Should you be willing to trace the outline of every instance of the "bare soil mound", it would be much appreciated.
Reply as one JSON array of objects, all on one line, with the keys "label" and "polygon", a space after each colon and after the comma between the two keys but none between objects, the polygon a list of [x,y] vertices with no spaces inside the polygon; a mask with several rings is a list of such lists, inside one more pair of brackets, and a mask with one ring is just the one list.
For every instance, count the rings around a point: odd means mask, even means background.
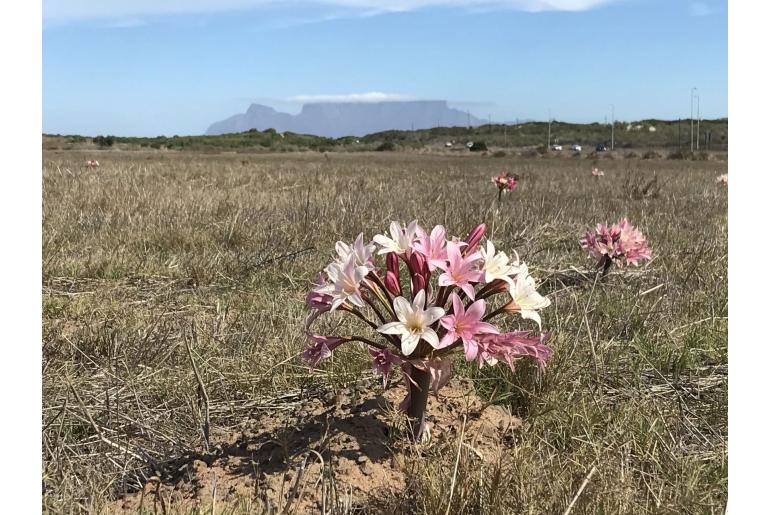
[{"label": "bare soil mound", "polygon": [[442,390],[439,398],[431,397],[428,408],[429,439],[419,445],[411,444],[404,431],[408,427],[404,416],[395,409],[406,393],[402,384],[377,394],[371,386],[359,386],[339,394],[303,400],[295,409],[273,412],[245,423],[248,428],[234,434],[216,435],[210,452],[189,453],[163,468],[172,472],[148,481],[142,491],[129,493],[111,505],[111,512],[157,511],[162,512],[185,512],[211,506],[240,506],[251,511],[298,513],[327,512],[332,505],[349,509],[357,507],[374,509],[408,490],[408,480],[404,465],[407,460],[417,460],[434,446],[457,445],[458,436],[463,433],[463,444],[482,460],[495,460],[506,447],[513,444],[512,431],[520,427],[521,421],[499,406],[487,405],[475,394],[469,381],[456,377]]}]

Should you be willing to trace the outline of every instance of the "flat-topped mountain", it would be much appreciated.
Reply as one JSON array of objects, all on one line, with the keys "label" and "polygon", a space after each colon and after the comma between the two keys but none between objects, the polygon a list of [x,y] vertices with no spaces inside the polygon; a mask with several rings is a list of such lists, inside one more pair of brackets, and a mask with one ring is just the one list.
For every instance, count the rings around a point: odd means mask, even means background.
[{"label": "flat-topped mountain", "polygon": [[328,137],[359,136],[389,130],[416,130],[436,127],[471,126],[481,125],[484,121],[457,109],[450,108],[446,101],[388,101],[367,103],[311,103],[303,105],[301,112],[296,115],[280,112],[270,107],[258,104],[252,104],[245,113],[232,116],[226,119],[212,124],[206,131],[206,135],[213,135],[243,132],[252,129],[263,130],[271,128],[281,132],[287,131]]}]

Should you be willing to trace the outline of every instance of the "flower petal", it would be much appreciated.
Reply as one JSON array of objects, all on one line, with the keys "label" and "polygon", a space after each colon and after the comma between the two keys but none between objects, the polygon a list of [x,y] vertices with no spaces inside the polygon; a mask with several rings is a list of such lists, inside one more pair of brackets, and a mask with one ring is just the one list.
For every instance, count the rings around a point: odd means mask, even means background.
[{"label": "flower petal", "polygon": [[424,311],[425,323],[427,325],[431,325],[442,317],[444,316],[445,312],[443,308],[437,307],[431,307]]},{"label": "flower petal", "polygon": [[389,322],[378,327],[377,331],[384,334],[398,334],[396,335],[404,334],[406,331],[403,324],[400,322]]},{"label": "flower petal", "polygon": [[402,342],[401,348],[402,352],[405,356],[409,355],[414,351],[418,344],[420,339],[419,335],[409,333],[407,334],[403,334],[401,338]]},{"label": "flower petal", "polygon": [[422,339],[428,343],[434,348],[438,348],[440,342],[436,333],[433,329],[427,328],[422,335]]}]

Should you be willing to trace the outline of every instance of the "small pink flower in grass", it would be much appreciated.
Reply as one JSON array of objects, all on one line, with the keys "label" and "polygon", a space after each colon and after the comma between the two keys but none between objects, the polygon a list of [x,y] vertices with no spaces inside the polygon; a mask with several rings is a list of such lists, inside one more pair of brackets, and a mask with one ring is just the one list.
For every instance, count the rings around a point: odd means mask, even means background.
[{"label": "small pink flower in grass", "polygon": [[402,359],[385,349],[380,349],[370,346],[368,349],[373,361],[373,368],[375,372],[383,377],[383,386],[386,385],[393,366],[399,366],[403,361]]},{"label": "small pink flower in grass", "polygon": [[591,256],[598,260],[598,264],[603,270],[605,275],[612,263],[619,265],[628,264],[637,266],[642,262],[651,260],[651,250],[644,235],[624,218],[617,223],[609,227],[599,223],[594,231],[588,231],[580,242],[582,247],[588,251]]},{"label": "small pink flower in grass", "polygon": [[346,341],[342,338],[316,335],[309,335],[308,345],[302,354],[303,359],[313,368],[317,367],[319,362],[331,356],[333,350]]},{"label": "small pink flower in grass", "polygon": [[717,184],[727,187],[728,183],[728,175],[726,174],[721,174],[723,175],[719,175],[716,179]]},{"label": "small pink flower in grass", "polygon": [[593,177],[602,177],[605,175],[604,171],[600,170],[596,167],[593,167],[591,172]]},{"label": "small pink flower in grass", "polygon": [[432,272],[447,260],[447,255],[446,244],[447,244],[445,227],[438,225],[431,230],[430,236],[424,235],[416,240],[411,246],[412,250],[423,255],[427,262],[429,270]]},{"label": "small pink flower in grass", "polygon": [[439,276],[438,283],[439,286],[458,286],[471,300],[475,299],[475,293],[473,283],[479,283],[484,277],[484,273],[476,269],[476,264],[481,258],[480,254],[475,252],[464,257],[461,252],[460,248],[460,244],[453,242],[448,242],[447,249],[448,261],[439,267],[446,272]]},{"label": "small pink flower in grass", "polygon": [[497,187],[501,191],[512,191],[516,187],[517,183],[516,179],[513,175],[508,172],[503,172],[493,177],[492,181]]},{"label": "small pink flower in grass", "polygon": [[475,359],[478,349],[476,338],[479,334],[499,334],[497,328],[491,324],[482,321],[486,308],[486,302],[482,299],[475,301],[466,309],[456,292],[450,296],[452,304],[452,313],[441,318],[440,323],[447,331],[440,341],[438,348],[444,348],[452,344],[458,339],[462,340],[465,352],[466,360],[471,361]]}]

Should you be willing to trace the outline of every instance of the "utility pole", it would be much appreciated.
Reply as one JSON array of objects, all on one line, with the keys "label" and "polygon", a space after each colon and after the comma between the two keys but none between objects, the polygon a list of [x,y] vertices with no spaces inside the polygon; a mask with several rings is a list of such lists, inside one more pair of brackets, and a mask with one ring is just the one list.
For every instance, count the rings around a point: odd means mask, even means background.
[{"label": "utility pole", "polygon": [[691,142],[690,151],[693,152],[694,150],[694,140],[693,142],[694,134],[694,128],[693,107],[694,95],[697,88],[693,87],[691,90],[691,114],[690,118],[691,124],[691,132],[690,130]]},{"label": "utility pole", "polygon": [[612,125],[611,132],[611,150],[614,150],[614,126],[615,122],[614,115],[614,104],[611,104],[611,121]]},{"label": "utility pole", "polygon": [[550,150],[551,132],[551,112],[549,108],[548,115],[548,137],[547,150]]},{"label": "utility pole", "polygon": [[696,146],[696,150],[699,150],[699,144],[700,138],[699,139],[700,118],[700,113],[699,109],[700,101],[700,96],[698,93],[697,98],[697,125]]}]

